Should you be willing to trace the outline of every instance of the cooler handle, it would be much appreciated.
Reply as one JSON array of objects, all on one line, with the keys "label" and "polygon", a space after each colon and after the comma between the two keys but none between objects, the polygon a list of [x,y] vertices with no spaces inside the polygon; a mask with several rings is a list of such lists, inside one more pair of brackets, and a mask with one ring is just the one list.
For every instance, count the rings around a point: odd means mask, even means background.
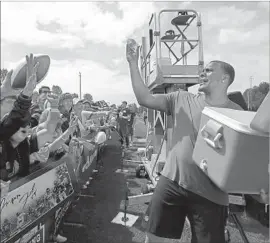
[{"label": "cooler handle", "polygon": [[220,142],[220,138],[221,140],[222,134],[221,133],[217,133],[212,142],[211,138],[210,140],[208,137],[209,134],[208,133],[206,130],[206,124],[201,130],[201,134],[204,140],[205,140],[207,144],[216,149],[221,149],[222,147],[221,143]]}]

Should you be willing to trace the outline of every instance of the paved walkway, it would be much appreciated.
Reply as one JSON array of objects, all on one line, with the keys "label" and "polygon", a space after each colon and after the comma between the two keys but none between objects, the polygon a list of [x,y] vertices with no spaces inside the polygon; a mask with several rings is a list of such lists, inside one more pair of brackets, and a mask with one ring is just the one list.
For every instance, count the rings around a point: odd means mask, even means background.
[{"label": "paved walkway", "polygon": [[[145,184],[148,180],[136,178],[135,173],[136,164],[129,163],[125,163],[123,168],[129,171],[127,174],[114,173],[117,169],[121,168],[121,151],[117,133],[112,133],[112,140],[109,140],[103,155],[104,165],[104,169],[96,174],[93,175],[93,179],[88,189],[83,192],[86,196],[81,198],[77,206],[65,221],[75,223],[82,224],[86,227],[78,227],[67,225],[63,227],[63,234],[68,237],[70,243],[129,243],[134,242],[143,243],[145,234],[141,224],[143,215],[147,208],[146,204],[132,206],[128,207],[128,213],[139,216],[135,224],[129,228],[121,225],[110,223],[120,210],[120,204],[124,197],[124,193],[126,189],[126,182],[129,182],[129,195],[138,195],[141,191],[141,186]],[[241,218],[249,239],[253,243],[261,243],[266,242],[264,237],[268,235],[268,229],[262,226],[256,221],[250,218],[245,219]],[[233,225],[229,224],[229,228],[232,238],[231,243],[242,242],[239,232]],[[170,241],[169,238],[166,242],[176,243],[177,242],[190,242],[190,233],[189,228],[185,226],[183,237],[180,241]],[[142,134],[145,129],[143,121],[139,121],[137,131]],[[128,159],[137,159],[134,151],[127,154]]]}]

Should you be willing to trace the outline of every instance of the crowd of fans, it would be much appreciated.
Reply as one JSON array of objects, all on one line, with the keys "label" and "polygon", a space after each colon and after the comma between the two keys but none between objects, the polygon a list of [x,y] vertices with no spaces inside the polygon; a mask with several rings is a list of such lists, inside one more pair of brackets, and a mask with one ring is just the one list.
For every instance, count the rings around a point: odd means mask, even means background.
[{"label": "crowd of fans", "polygon": [[[134,105],[129,105],[124,101],[118,108],[106,106],[102,108],[98,106],[99,104],[83,99],[75,98],[69,93],[64,93],[59,96],[53,93],[49,86],[43,86],[36,92],[37,78],[36,71],[37,73],[38,64],[32,54],[26,57],[27,65],[27,74],[25,87],[21,90],[13,90],[11,83],[12,69],[6,76],[1,86],[1,104],[0,143],[0,169],[1,193],[8,192],[9,183],[18,179],[29,175],[34,167],[40,164],[58,160],[70,151],[70,145],[72,141],[81,138],[86,138],[98,143],[96,139],[98,133],[106,134],[106,139],[111,139],[111,131],[116,129],[122,145],[128,147],[132,145],[134,121],[136,112]],[[65,237],[55,233],[51,233],[50,238],[50,242],[64,242],[68,240]],[[92,114],[102,111],[104,115],[100,116],[98,122],[92,119]],[[47,221],[51,223],[52,218]]]}]

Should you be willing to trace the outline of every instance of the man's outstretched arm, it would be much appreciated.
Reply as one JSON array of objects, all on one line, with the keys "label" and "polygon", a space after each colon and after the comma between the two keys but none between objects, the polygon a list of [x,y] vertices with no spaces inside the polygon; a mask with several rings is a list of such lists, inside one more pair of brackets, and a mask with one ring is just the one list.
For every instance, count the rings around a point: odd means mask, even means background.
[{"label": "man's outstretched arm", "polygon": [[167,110],[167,106],[166,95],[160,94],[151,94],[149,90],[142,80],[139,70],[138,63],[139,51],[139,47],[137,47],[135,51],[133,47],[137,43],[133,40],[129,40],[126,46],[126,54],[129,65],[130,73],[132,84],[133,89],[137,100],[139,104],[145,107],[166,112]]}]

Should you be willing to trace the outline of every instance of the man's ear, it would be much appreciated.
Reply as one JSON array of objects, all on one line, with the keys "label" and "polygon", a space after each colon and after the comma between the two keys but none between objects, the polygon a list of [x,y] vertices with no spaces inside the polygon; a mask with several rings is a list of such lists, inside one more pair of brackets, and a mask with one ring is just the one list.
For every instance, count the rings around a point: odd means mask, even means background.
[{"label": "man's ear", "polygon": [[228,74],[224,74],[222,77],[222,83],[229,84],[230,82],[230,76]]}]

